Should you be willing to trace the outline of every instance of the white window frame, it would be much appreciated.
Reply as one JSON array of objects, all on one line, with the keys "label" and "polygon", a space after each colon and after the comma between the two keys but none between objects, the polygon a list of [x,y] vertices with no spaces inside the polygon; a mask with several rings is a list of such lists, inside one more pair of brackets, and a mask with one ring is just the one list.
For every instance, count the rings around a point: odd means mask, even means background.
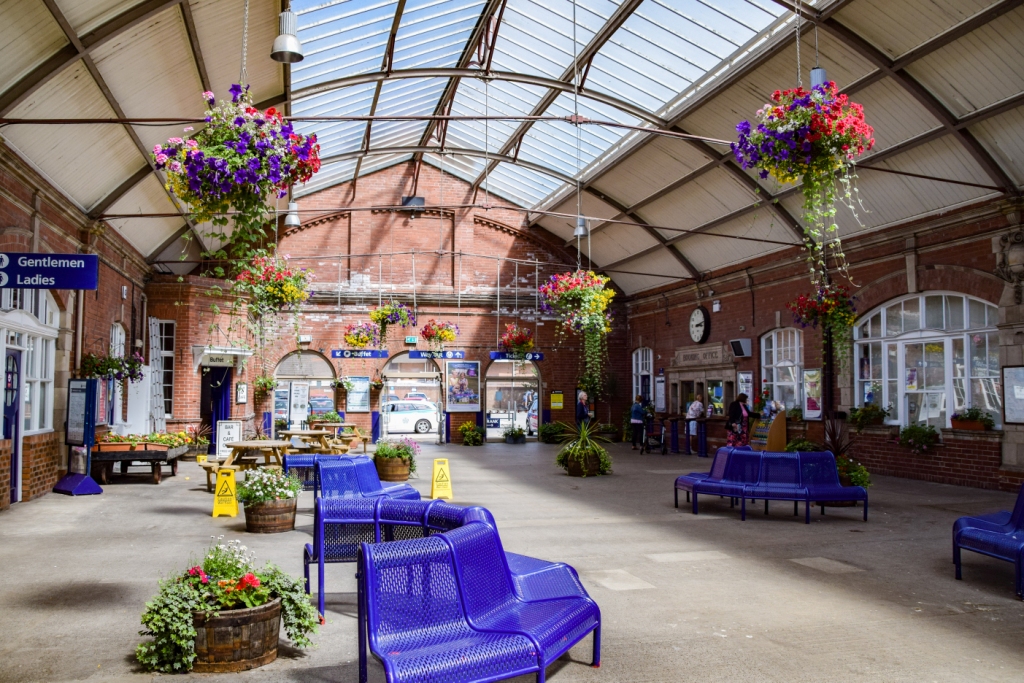
[{"label": "white window frame", "polygon": [[[111,407],[111,418],[109,423],[111,426],[124,424],[123,413],[124,396],[123,381],[112,380]],[[116,322],[111,325],[110,334],[110,341],[108,355],[112,357],[124,357],[125,353],[127,333],[123,325]]]},{"label": "white window frame", "polygon": [[[905,356],[907,344],[942,342],[944,346],[945,410],[944,428],[951,426],[950,415],[973,405],[972,381],[980,381],[985,394],[998,403],[1000,397],[1000,366],[993,371],[989,362],[983,370],[973,367],[971,352],[972,337],[981,337],[985,344],[986,359],[999,358],[998,348],[992,349],[993,343],[998,345],[998,305],[959,291],[932,290],[898,297],[883,303],[858,318],[854,328],[854,404],[859,408],[865,404],[865,384],[880,388],[880,392],[873,390],[871,403],[891,409],[887,424],[906,426],[908,421]],[[942,303],[942,327],[928,326],[927,303],[927,297],[944,297]],[[915,301],[917,306],[917,328],[906,330],[905,317],[906,303]],[[1002,405],[984,405],[979,407],[988,411],[995,420],[997,430],[1002,428]],[[887,335],[890,325],[895,330],[895,320],[889,321],[890,309],[900,309],[899,333]],[[971,321],[972,302],[976,313],[979,305],[984,307],[985,322]],[[962,343],[963,365],[955,363],[954,346]],[[947,297],[962,298],[962,309],[958,314]],[[890,347],[895,356],[896,376],[892,378],[889,358]],[[862,378],[862,358],[866,358],[866,378]],[[951,327],[951,320],[958,316],[961,327]]]},{"label": "white window frame", "polygon": [[631,400],[641,393],[641,376],[646,375],[650,377],[649,386],[650,396],[646,397],[653,401],[654,397],[653,360],[653,349],[646,347],[642,347],[635,350],[632,355],[633,383],[632,381],[633,391]]},{"label": "white window frame", "polygon": [[[160,376],[154,380],[161,383],[165,417],[165,419],[173,419],[174,395],[175,358],[174,350],[176,341],[176,320],[159,320],[158,323],[160,332],[158,342],[159,346],[156,351],[161,359],[160,368]],[[164,346],[165,334],[165,325],[169,325],[171,329],[171,351],[165,350]],[[168,362],[170,366],[171,380],[169,385],[165,382]],[[170,390],[169,397],[167,391],[168,386]],[[170,410],[167,409],[170,402]]]},{"label": "white window frame", "polygon": [[[799,328],[788,327],[774,329],[760,337],[760,352],[762,385],[757,395],[767,387],[770,391],[770,398],[775,401],[785,401],[780,387],[792,387],[794,405],[785,404],[787,409],[801,408],[803,404],[803,370],[804,366],[803,333]],[[780,381],[776,371],[781,368],[794,368],[794,376],[792,381]],[[779,355],[780,347],[785,349],[785,356],[780,359]],[[770,348],[766,342],[770,340]],[[757,396],[751,398],[756,401]]]},{"label": "white window frame", "polygon": [[[7,347],[22,350],[20,373],[20,418],[19,433],[22,437],[53,432],[53,416],[56,343],[59,321],[59,309],[51,293],[47,290],[21,289],[0,289],[0,356],[6,357]],[[12,333],[21,335],[20,344],[14,344]],[[29,415],[27,403],[32,409]],[[30,419],[26,425],[26,415]]]}]

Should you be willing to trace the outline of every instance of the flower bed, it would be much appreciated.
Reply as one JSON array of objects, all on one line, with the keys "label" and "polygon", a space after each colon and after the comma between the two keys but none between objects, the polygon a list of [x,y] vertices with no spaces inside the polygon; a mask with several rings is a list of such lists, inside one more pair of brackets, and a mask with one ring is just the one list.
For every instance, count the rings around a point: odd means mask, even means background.
[{"label": "flower bed", "polygon": [[740,138],[731,147],[737,161],[745,169],[757,169],[762,179],[771,176],[781,183],[802,181],[805,217],[804,236],[809,255],[812,282],[817,285],[825,281],[829,256],[845,272],[846,264],[835,218],[835,204],[840,200],[856,215],[857,191],[853,184],[854,158],[874,146],[873,128],[865,122],[862,105],[850,102],[845,94],[839,94],[834,82],[828,82],[808,90],[800,88],[774,92],[769,103],[757,112],[754,122],[744,121],[735,126]]}]

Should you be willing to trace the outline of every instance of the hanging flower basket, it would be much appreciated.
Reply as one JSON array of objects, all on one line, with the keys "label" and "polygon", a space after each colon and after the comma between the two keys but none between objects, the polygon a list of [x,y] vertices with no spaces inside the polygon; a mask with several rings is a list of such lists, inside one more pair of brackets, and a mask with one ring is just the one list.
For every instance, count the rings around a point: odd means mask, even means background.
[{"label": "hanging flower basket", "polygon": [[[304,136],[295,132],[291,123],[284,120],[282,114],[272,107],[264,111],[254,108],[248,86],[233,84],[230,89],[232,100],[217,103],[212,92],[202,93],[210,108],[206,112],[206,126],[193,136],[170,138],[165,145],[157,145],[152,149],[156,168],[167,173],[167,188],[189,206],[194,222],[200,223],[208,221],[218,226],[228,225],[227,211],[234,209],[231,241],[244,254],[264,237],[264,225],[274,218],[266,202],[268,198],[285,196],[290,185],[307,182],[320,168],[319,147],[315,134]],[[193,127],[186,127],[184,133],[191,133]]]},{"label": "hanging flower basket", "polygon": [[439,351],[443,349],[445,344],[454,342],[459,334],[459,329],[457,325],[448,321],[437,321],[431,318],[420,330],[421,335],[431,348]]},{"label": "hanging flower basket", "polygon": [[363,349],[369,346],[378,346],[380,342],[380,330],[377,324],[373,323],[358,323],[348,325],[344,334],[344,340],[347,345],[354,349]]},{"label": "hanging flower basket", "polygon": [[288,267],[287,259],[263,250],[258,250],[255,255],[242,266],[233,283],[234,295],[246,298],[256,314],[260,316],[297,306],[309,298],[308,287],[313,278],[313,272],[304,268],[294,269]]},{"label": "hanging flower basket", "polygon": [[552,275],[547,283],[539,287],[542,312],[557,315],[561,320],[561,334],[572,333],[582,336],[584,351],[578,384],[596,399],[604,389],[604,370],[607,353],[606,336],[611,330],[611,316],[607,309],[615,293],[605,286],[611,279],[589,271],[579,271]]},{"label": "hanging flower basket", "polygon": [[850,332],[856,318],[856,308],[847,288],[833,283],[818,286],[816,293],[809,295],[800,295],[797,299],[786,304],[787,308],[793,313],[794,321],[805,328],[821,326],[822,330],[831,331],[836,361],[841,369],[848,363],[850,354]]},{"label": "hanging flower basket", "polygon": [[131,383],[136,383],[143,379],[142,369],[146,362],[139,352],[135,352],[126,357],[116,356],[98,356],[94,354],[85,354],[81,360],[81,377],[86,378],[93,378],[120,381],[126,379]]},{"label": "hanging flower basket", "polygon": [[507,324],[504,332],[501,337],[500,344],[502,350],[510,354],[514,357],[521,357],[526,353],[532,351],[534,347],[533,330],[521,327],[517,324]]},{"label": "hanging flower basket", "polygon": [[416,318],[412,311],[404,304],[398,302],[390,301],[379,306],[370,312],[370,318],[372,322],[377,324],[380,330],[379,341],[379,348],[383,348],[387,342],[387,333],[390,326],[397,325],[404,329],[416,325]]},{"label": "hanging flower basket", "polygon": [[805,217],[804,236],[809,255],[812,282],[817,285],[823,283],[829,255],[844,272],[846,264],[835,220],[835,204],[840,201],[856,213],[855,206],[857,189],[853,186],[855,158],[874,146],[873,128],[864,121],[863,106],[848,101],[847,95],[839,94],[834,82],[827,82],[808,91],[800,88],[774,92],[769,103],[757,112],[754,122],[743,121],[736,126],[740,141],[731,145],[736,159],[745,169],[757,169],[762,179],[771,176],[781,183],[802,181]]}]

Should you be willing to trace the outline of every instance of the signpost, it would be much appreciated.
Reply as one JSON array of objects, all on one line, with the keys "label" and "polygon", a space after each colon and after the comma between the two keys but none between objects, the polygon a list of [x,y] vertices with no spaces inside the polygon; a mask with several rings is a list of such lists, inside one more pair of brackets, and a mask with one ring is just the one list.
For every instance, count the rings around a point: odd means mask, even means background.
[{"label": "signpost", "polygon": [[432,351],[420,350],[411,350],[409,353],[409,359],[420,359],[424,360],[429,359],[460,360],[465,358],[465,351],[459,350]]},{"label": "signpost", "polygon": [[[67,418],[65,443],[69,446],[69,472],[53,488],[54,492],[73,496],[78,495],[101,494],[103,489],[91,478],[91,460],[90,453],[95,437],[95,409],[96,391],[99,380],[93,379],[70,379],[68,387]],[[71,453],[76,449],[84,455],[86,472],[82,473],[70,473],[71,461]]]},{"label": "signpost", "polygon": [[384,350],[367,350],[333,349],[331,352],[331,357],[337,359],[360,358],[369,358],[376,359],[388,357],[388,351]]},{"label": "signpost", "polygon": [[96,290],[98,286],[98,272],[99,256],[92,254],[0,253],[0,288],[56,289]]},{"label": "signpost", "polygon": [[493,351],[489,353],[490,360],[515,360],[538,361],[543,361],[545,355],[541,352],[528,352],[520,354],[500,351]]}]

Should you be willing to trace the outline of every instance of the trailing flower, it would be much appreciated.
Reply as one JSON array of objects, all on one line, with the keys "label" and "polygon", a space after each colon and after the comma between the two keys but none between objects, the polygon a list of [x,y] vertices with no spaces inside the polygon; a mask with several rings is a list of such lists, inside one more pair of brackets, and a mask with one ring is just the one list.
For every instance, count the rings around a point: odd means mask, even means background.
[{"label": "trailing flower", "polygon": [[253,381],[254,400],[256,404],[260,403],[263,399],[276,389],[277,382],[274,377],[264,374],[259,374]]},{"label": "trailing flower", "polygon": [[795,300],[785,305],[793,313],[794,321],[804,327],[821,327],[823,331],[831,331],[836,360],[840,368],[845,367],[850,357],[851,331],[856,318],[856,308],[847,288],[833,283],[818,285],[816,294],[808,295],[801,295]]},{"label": "trailing flower", "polygon": [[294,474],[284,474],[280,469],[259,468],[246,471],[245,480],[237,486],[237,498],[244,504],[255,504],[296,498],[302,489],[302,484]]},{"label": "trailing flower", "polygon": [[364,323],[349,324],[343,337],[346,344],[350,347],[356,349],[361,349],[371,346],[378,346],[380,343],[380,327],[375,323]]},{"label": "trailing flower", "polygon": [[126,357],[118,356],[98,356],[94,354],[87,354],[82,357],[81,364],[81,376],[85,378],[93,378],[120,381],[126,379],[131,383],[135,383],[143,379],[143,369],[145,361],[141,354],[135,352]]},{"label": "trailing flower", "polygon": [[451,343],[455,341],[459,333],[459,329],[457,325],[448,321],[437,321],[431,318],[420,330],[421,335],[428,343],[433,348],[437,350],[443,349],[445,343]]},{"label": "trailing flower", "polygon": [[528,328],[520,327],[518,324],[510,323],[506,325],[505,332],[501,335],[500,346],[504,351],[518,357],[530,352],[534,347],[533,331]]},{"label": "trailing flower", "polygon": [[834,82],[829,82],[808,90],[801,88],[773,92],[769,103],[757,112],[754,122],[744,121],[735,126],[740,139],[731,146],[736,159],[745,169],[757,169],[762,179],[771,176],[781,183],[802,181],[805,217],[804,235],[813,284],[820,285],[825,279],[829,256],[845,273],[846,263],[835,220],[837,202],[841,201],[855,214],[854,159],[874,146],[873,128],[864,121],[863,106],[849,101],[845,94],[839,94]]},{"label": "trailing flower", "polygon": [[901,429],[897,442],[901,446],[909,449],[916,454],[920,454],[939,442],[939,434],[933,426],[929,425],[912,424]]},{"label": "trailing flower", "polygon": [[608,307],[615,294],[613,290],[604,287],[611,279],[589,271],[578,271],[552,275],[547,283],[539,287],[542,312],[557,315],[562,321],[561,332],[582,335],[584,352],[581,359],[581,370],[578,382],[593,398],[598,398],[604,389],[604,372],[607,354],[606,334],[611,331],[612,316],[608,311]]},{"label": "trailing flower", "polygon": [[270,197],[285,197],[290,185],[307,182],[320,168],[319,147],[315,134],[305,136],[295,132],[291,123],[284,120],[283,113],[272,107],[262,111],[254,107],[249,87],[235,84],[230,87],[231,99],[217,103],[212,92],[204,92],[203,97],[209,107],[205,114],[206,126],[192,136],[170,138],[165,145],[155,145],[152,153],[156,168],[165,172],[168,179],[167,188],[189,206],[195,223],[209,222],[218,226],[228,225],[226,213],[233,208],[235,229],[230,236],[235,256],[246,256],[251,248],[265,237],[264,226],[273,219],[266,201]]},{"label": "trailing flower", "polygon": [[308,287],[313,278],[313,272],[304,268],[295,269],[288,267],[287,258],[259,249],[252,258],[242,266],[233,283],[233,290],[236,295],[246,297],[255,314],[262,316],[300,304],[308,299]]},{"label": "trailing flower", "polygon": [[416,317],[408,306],[399,302],[389,301],[370,311],[370,318],[372,322],[377,324],[380,330],[379,341],[379,348],[383,348],[387,342],[387,333],[389,326],[396,325],[405,328],[416,325]]},{"label": "trailing flower", "polygon": [[398,439],[390,438],[378,440],[374,455],[375,458],[395,458],[408,461],[411,473],[416,473],[416,458],[420,453],[420,444],[413,439],[406,437]]}]

